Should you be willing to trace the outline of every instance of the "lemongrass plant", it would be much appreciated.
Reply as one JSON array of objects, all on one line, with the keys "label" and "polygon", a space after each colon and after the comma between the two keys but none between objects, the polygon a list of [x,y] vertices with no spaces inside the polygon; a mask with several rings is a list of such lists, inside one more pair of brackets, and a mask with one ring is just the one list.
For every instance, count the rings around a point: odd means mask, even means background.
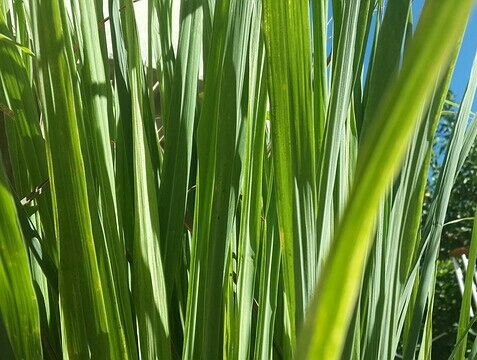
[{"label": "lemongrass plant", "polygon": [[[429,212],[424,220],[422,206],[436,131],[473,0],[427,0],[418,19],[411,11],[412,0],[148,0],[147,25],[147,58],[142,58],[133,0],[0,0],[0,358],[26,359],[395,359],[429,359],[432,347],[432,313],[440,236],[452,185],[477,136],[477,119],[469,117],[477,83],[476,59],[440,171]],[[469,318],[472,274],[466,280],[454,359],[467,357],[467,335],[474,321]],[[473,273],[477,255],[477,236],[474,232],[470,250],[469,274]],[[181,6],[178,20],[172,16],[173,4]]]}]

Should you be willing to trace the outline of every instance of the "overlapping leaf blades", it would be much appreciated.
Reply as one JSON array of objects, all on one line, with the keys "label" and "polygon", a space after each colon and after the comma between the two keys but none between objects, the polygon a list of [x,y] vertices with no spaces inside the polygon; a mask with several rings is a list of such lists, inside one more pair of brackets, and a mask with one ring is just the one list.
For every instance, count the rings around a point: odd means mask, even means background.
[{"label": "overlapping leaf blades", "polygon": [[[67,358],[188,359],[394,358],[402,343],[405,358],[430,356],[435,267],[441,227],[454,178],[475,140],[477,123],[467,124],[476,81],[474,68],[442,170],[427,224],[421,228],[422,206],[434,134],[448,87],[472,0],[428,0],[414,34],[411,1],[245,0],[148,0],[146,44],[140,41],[133,0],[87,1],[32,0],[25,2],[0,1],[0,148],[1,152],[0,213],[0,324],[8,336],[8,346],[18,358]],[[468,330],[469,284],[466,285],[459,332],[462,338]],[[465,351],[460,340],[455,354],[462,358]],[[180,2],[180,15],[172,12]],[[475,240],[470,259],[475,260]],[[328,9],[334,16],[328,25]]]}]

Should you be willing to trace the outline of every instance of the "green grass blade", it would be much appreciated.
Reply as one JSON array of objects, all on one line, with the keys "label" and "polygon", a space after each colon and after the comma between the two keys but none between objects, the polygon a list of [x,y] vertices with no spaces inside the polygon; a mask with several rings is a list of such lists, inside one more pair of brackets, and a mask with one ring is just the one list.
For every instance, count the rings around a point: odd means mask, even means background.
[{"label": "green grass blade", "polygon": [[[35,32],[49,34],[50,42],[41,39],[37,53],[41,55],[43,71],[43,90],[48,99],[44,105],[46,122],[50,179],[55,209],[55,223],[60,246],[59,287],[61,293],[62,329],[63,341],[66,353],[71,357],[85,355],[90,345],[92,353],[98,353],[100,346],[109,343],[105,305],[97,265],[87,198],[84,164],[81,156],[76,111],[73,96],[73,85],[65,45],[65,36],[60,11],[60,4],[49,1],[34,3],[38,10],[39,22]],[[79,293],[84,294],[83,298],[77,297]],[[52,45],[56,41],[60,45]],[[47,18],[51,21],[45,23]]]},{"label": "green grass blade", "polygon": [[413,357],[418,341],[418,337],[420,326],[424,313],[425,306],[428,296],[428,287],[434,276],[436,259],[437,259],[441,236],[447,208],[450,196],[456,175],[459,170],[460,159],[463,155],[462,150],[465,143],[467,124],[471,104],[475,95],[477,84],[475,78],[475,74],[477,62],[474,62],[472,72],[472,82],[470,82],[465,94],[465,99],[460,108],[456,123],[453,130],[436,186],[435,195],[423,231],[423,236],[428,244],[422,267],[422,273],[414,311],[412,315],[412,322],[409,342],[405,344],[404,358],[409,359]]},{"label": "green grass blade", "polygon": [[274,164],[277,194],[279,236],[282,249],[286,298],[287,329],[286,352],[287,359],[294,356],[296,347],[296,329],[302,324],[316,280],[316,270],[315,263],[317,255],[316,225],[316,189],[315,136],[313,110],[313,101],[311,75],[308,70],[311,66],[311,52],[308,1],[298,1],[290,5],[285,1],[264,0],[263,5],[263,27],[266,47],[269,91],[271,112],[272,156]]},{"label": "green grass blade", "polygon": [[[448,61],[451,51],[463,32],[465,22],[473,5],[473,1],[459,2],[459,13],[455,12],[457,1],[448,1],[444,3],[430,2],[426,6],[415,36],[404,61],[403,68],[396,83],[385,95],[376,113],[373,131],[367,136],[358,158],[356,177],[356,185],[350,195],[348,205],[334,240],[333,249],[317,290],[317,295],[313,310],[310,315],[307,331],[309,335],[304,338],[301,356],[318,358],[337,359],[340,355],[344,338],[358,291],[360,277],[364,267],[364,261],[371,243],[375,217],[380,200],[388,187],[398,167],[414,128],[421,108],[428,100],[440,69]],[[415,101],[406,101],[411,97]]]},{"label": "green grass blade", "polygon": [[[251,0],[243,1],[227,0],[216,3],[210,48],[205,67],[205,92],[197,132],[197,148],[198,162],[190,274],[184,346],[184,358],[216,358],[221,357],[224,331],[224,316],[225,300],[223,296],[228,276],[228,254],[235,226],[234,219],[239,194],[238,191],[241,160],[240,140],[242,123],[242,115],[240,105],[243,96],[245,67],[247,58],[248,41],[251,17]],[[214,318],[214,326],[210,326],[209,320]]]},{"label": "green grass blade", "polygon": [[313,81],[314,109],[316,141],[317,150],[320,149],[324,133],[326,121],[326,115],[328,100],[327,67],[327,57],[326,48],[328,31],[327,33],[328,24],[327,20],[328,14],[328,0],[312,0],[313,29],[313,55],[314,53],[313,70],[314,76]]},{"label": "green grass blade", "polygon": [[[470,244],[468,268],[467,269],[465,279],[465,284],[460,313],[457,337],[465,336],[466,331],[470,318],[471,301],[473,282],[473,276],[477,259],[477,227],[476,229],[477,220],[474,220],[474,228]],[[475,95],[477,88],[477,52],[475,55],[472,71],[466,93],[462,102],[461,108],[459,110],[459,114],[465,117],[470,111]],[[465,359],[466,347],[467,342],[465,338],[462,343],[458,348],[455,358],[461,360]],[[464,144],[463,149],[466,158],[465,149]],[[475,135],[470,132],[474,137],[475,141]],[[460,160],[459,164],[463,164]]]},{"label": "green grass blade", "polygon": [[367,85],[367,100],[362,131],[366,131],[366,127],[374,125],[369,123],[374,119],[374,116],[380,101],[380,94],[383,94],[396,77],[401,57],[402,46],[406,32],[406,25],[408,17],[408,13],[412,2],[407,0],[405,1],[389,1],[383,21],[379,31],[373,61],[373,66],[370,75],[369,83]]},{"label": "green grass blade", "polygon": [[[172,44],[172,0],[147,0],[152,3],[157,15],[159,31],[160,55],[158,62],[158,74],[160,90],[161,108],[161,113],[164,123],[169,122],[169,116],[174,100],[173,95],[176,81],[174,73],[175,71],[175,56]],[[181,13],[190,15],[189,12],[193,9],[200,12],[197,5],[192,8],[187,8],[187,5],[182,7]],[[151,48],[153,39],[151,37],[149,44]],[[200,30],[196,35],[201,36]],[[194,72],[192,68],[191,75],[193,76]],[[194,57],[197,62],[199,57]],[[169,135],[165,133],[166,139]],[[173,111],[178,111],[174,109]]]},{"label": "green grass blade", "polygon": [[238,359],[244,359],[248,358],[251,343],[252,323],[252,316],[255,282],[259,251],[259,241],[262,228],[262,187],[265,135],[266,89],[265,51],[263,41],[260,35],[261,13],[261,1],[254,1],[253,8],[248,65],[248,87],[248,102],[245,147],[245,153],[241,211],[237,255],[237,307],[236,311],[237,325],[237,331],[234,335],[236,354]]},{"label": "green grass blade", "polygon": [[38,16],[35,33],[46,35],[39,38],[37,52],[41,58],[43,105],[46,122],[46,130],[49,159],[48,163],[55,215],[55,224],[60,246],[59,285],[64,351],[71,357],[93,355],[108,353],[119,340],[118,329],[113,326],[108,318],[101,280],[97,261],[88,202],[84,162],[82,157],[79,137],[80,109],[75,102],[71,65],[72,59],[66,45],[69,41],[68,28],[65,22],[63,2],[40,1],[32,3]]},{"label": "green grass blade", "polygon": [[130,89],[128,75],[128,62],[125,41],[121,21],[119,0],[109,0],[111,42],[114,66],[114,75],[117,103],[117,121],[115,141],[116,159],[116,184],[118,211],[122,234],[125,242],[127,254],[132,258],[132,250],[134,234],[134,219],[130,214],[134,213],[134,183],[132,125],[132,111]]},{"label": "green grass blade", "polygon": [[255,344],[254,358],[265,360],[273,357],[274,349],[274,327],[277,315],[278,289],[280,274],[280,245],[277,231],[278,229],[275,192],[274,187],[272,162],[268,160],[267,173],[266,179],[267,201],[265,211],[266,217],[265,224],[263,227],[261,247],[261,256],[259,286],[258,309],[257,332]]},{"label": "green grass blade", "polygon": [[[12,110],[12,121],[5,122],[5,128],[9,148],[17,151],[10,151],[10,156],[14,172],[14,188],[17,195],[21,198],[29,194],[38,186],[48,179],[48,171],[46,161],[46,149],[45,142],[42,137],[40,125],[40,118],[36,103],[35,95],[29,79],[26,65],[16,48],[0,47],[0,54],[0,103]],[[45,236],[44,250],[57,264],[58,254],[54,231],[53,219],[51,207],[51,198],[48,193],[40,197],[36,201],[41,218],[41,230]],[[0,9],[0,32],[8,33],[7,26],[4,15]]]},{"label": "green grass blade", "polygon": [[132,268],[132,292],[138,330],[139,351],[140,357],[168,359],[171,357],[171,347],[167,306],[167,296],[165,284],[162,252],[160,246],[160,231],[157,189],[158,182],[157,153],[153,120],[149,112],[149,103],[144,96],[145,88],[144,73],[140,56],[138,36],[132,1],[127,1],[123,13],[123,29],[126,42],[128,69],[127,74],[130,87],[130,100],[132,113],[132,127],[134,178],[134,236]]},{"label": "green grass blade", "polygon": [[130,304],[124,243],[120,237],[119,226],[117,214],[116,195],[113,160],[111,148],[108,118],[110,114],[109,110],[110,92],[105,70],[107,65],[101,49],[100,36],[96,20],[95,3],[91,0],[86,0],[72,3],[78,8],[79,16],[78,21],[82,36],[83,55],[81,73],[85,115],[85,137],[83,147],[88,149],[91,156],[91,162],[92,172],[96,175],[96,179],[90,181],[90,189],[97,194],[94,198],[99,199],[98,203],[90,207],[92,216],[98,216],[103,231],[93,230],[96,242],[97,254],[103,267],[101,273],[105,283],[109,283],[108,296],[111,300],[109,309],[119,325],[120,342],[117,349],[124,358],[136,358],[136,344]]},{"label": "green grass blade", "polygon": [[40,331],[39,310],[31,276],[29,261],[16,210],[15,201],[10,191],[3,165],[0,161],[0,289],[0,320],[5,328],[15,356],[19,359],[42,359],[42,351]]},{"label": "green grass blade", "polygon": [[341,140],[344,136],[346,119],[349,113],[354,76],[353,71],[354,59],[359,15],[360,1],[352,1],[343,4],[343,16],[350,21],[344,22],[337,35],[340,40],[334,39],[338,45],[334,49],[334,59],[332,72],[331,89],[324,137],[320,153],[318,199],[318,241],[319,245],[318,262],[318,274],[321,274],[322,268],[329,251],[334,227],[334,220],[341,211],[339,205],[333,203],[334,186],[337,174],[338,161],[340,150]]},{"label": "green grass blade", "polygon": [[[159,193],[159,204],[161,220],[161,240],[164,249],[166,273],[172,274],[176,273],[178,261],[183,248],[181,243],[184,231],[185,214],[188,194],[189,178],[192,156],[192,149],[196,110],[199,63],[201,51],[202,27],[202,13],[199,0],[184,0],[182,4],[183,14],[188,14],[182,18],[180,32],[176,63],[174,72],[175,76],[172,92],[173,96],[169,115],[169,119],[166,123],[167,138],[164,153],[164,162]],[[175,277],[167,277],[168,287],[171,291]]]}]

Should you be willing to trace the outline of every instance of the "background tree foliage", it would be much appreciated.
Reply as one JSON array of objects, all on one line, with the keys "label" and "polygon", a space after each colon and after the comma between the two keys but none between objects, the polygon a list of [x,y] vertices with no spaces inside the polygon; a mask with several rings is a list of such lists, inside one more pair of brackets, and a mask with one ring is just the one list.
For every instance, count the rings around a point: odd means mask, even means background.
[{"label": "background tree foliage", "polygon": [[[456,248],[468,246],[471,238],[472,228],[472,221],[468,219],[474,216],[477,197],[477,149],[474,145],[456,179],[450,199],[446,217],[446,222],[462,219],[461,221],[444,226],[441,243],[440,254],[437,267],[436,294],[434,306],[433,329],[433,359],[446,359],[455,345],[459,315],[462,298],[458,285],[451,258],[449,252]],[[431,202],[433,189],[439,173],[452,129],[456,120],[456,107],[450,103],[455,101],[454,93],[449,92],[448,97],[449,102],[445,106],[443,115],[437,129],[434,146],[435,152],[432,160],[424,206],[425,210],[424,217]],[[474,336],[470,336],[469,342],[473,341]]]}]

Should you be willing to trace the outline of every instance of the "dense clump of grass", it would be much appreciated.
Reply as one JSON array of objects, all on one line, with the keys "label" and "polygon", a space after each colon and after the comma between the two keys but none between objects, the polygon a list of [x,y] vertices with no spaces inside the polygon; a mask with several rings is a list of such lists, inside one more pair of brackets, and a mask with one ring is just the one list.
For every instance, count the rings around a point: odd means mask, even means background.
[{"label": "dense clump of grass", "polygon": [[[302,359],[392,359],[398,354],[405,359],[430,358],[432,342],[432,309],[439,242],[452,184],[477,135],[477,121],[469,116],[477,84],[477,60],[474,65],[441,168],[426,221],[421,224],[422,206],[436,127],[440,117],[473,0],[427,0],[419,22],[412,16],[410,0],[294,0],[180,0],[180,19],[172,19],[173,0],[148,0],[147,60],[143,62],[132,0],[40,0],[18,1],[0,0],[0,344],[5,355],[21,359],[220,359]],[[454,357],[464,360],[466,335],[472,323],[469,314],[473,276],[467,276]],[[474,232],[470,250],[470,274],[477,259],[477,236]],[[178,44],[173,44],[173,28],[179,31]]]}]

